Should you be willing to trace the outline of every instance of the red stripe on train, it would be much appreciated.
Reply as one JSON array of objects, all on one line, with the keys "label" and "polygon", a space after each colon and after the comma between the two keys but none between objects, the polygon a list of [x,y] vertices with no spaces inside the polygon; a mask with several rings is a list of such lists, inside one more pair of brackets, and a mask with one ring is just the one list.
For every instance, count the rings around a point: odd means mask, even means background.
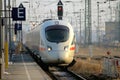
[{"label": "red stripe on train", "polygon": [[75,47],[70,47],[70,50],[75,50]]}]

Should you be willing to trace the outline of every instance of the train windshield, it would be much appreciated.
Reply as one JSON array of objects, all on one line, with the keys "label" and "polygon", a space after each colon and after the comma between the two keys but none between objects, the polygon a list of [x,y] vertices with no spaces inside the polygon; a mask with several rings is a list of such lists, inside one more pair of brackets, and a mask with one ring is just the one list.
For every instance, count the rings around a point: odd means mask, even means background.
[{"label": "train windshield", "polygon": [[61,25],[52,25],[54,26],[50,26],[45,29],[46,33],[45,31],[46,35],[46,37],[48,41],[53,42],[58,42],[56,43],[63,42],[64,42],[68,40],[69,36],[69,28],[65,26]]}]

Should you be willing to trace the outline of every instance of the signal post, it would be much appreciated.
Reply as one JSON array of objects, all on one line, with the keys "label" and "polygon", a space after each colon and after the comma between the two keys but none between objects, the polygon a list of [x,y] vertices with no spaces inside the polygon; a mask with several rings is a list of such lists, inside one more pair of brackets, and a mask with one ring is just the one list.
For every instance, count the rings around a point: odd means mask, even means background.
[{"label": "signal post", "polygon": [[57,5],[57,15],[59,20],[62,20],[63,14],[63,4],[61,0],[59,0],[58,4]]},{"label": "signal post", "polygon": [[2,65],[3,65],[2,60],[3,56],[2,58],[2,46],[3,48],[2,41],[3,37],[2,36],[2,24],[3,22],[1,17],[2,13],[2,0],[0,0],[0,79],[2,79],[3,72],[1,71],[3,70]]}]

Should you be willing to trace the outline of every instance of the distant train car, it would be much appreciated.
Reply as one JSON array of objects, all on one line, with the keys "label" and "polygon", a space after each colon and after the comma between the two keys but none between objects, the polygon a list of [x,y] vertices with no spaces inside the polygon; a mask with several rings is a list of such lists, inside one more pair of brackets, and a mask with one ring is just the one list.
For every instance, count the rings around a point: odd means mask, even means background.
[{"label": "distant train car", "polygon": [[72,26],[67,22],[63,20],[46,20],[42,22],[43,23],[37,26],[37,27],[33,29],[28,33],[27,32],[26,39],[27,37],[26,42],[26,44],[25,45],[31,50],[35,51],[34,55],[37,55],[37,59],[38,57],[43,63],[49,65],[47,66],[51,65],[66,66],[67,66],[73,62],[74,61],[75,45],[75,38]]}]

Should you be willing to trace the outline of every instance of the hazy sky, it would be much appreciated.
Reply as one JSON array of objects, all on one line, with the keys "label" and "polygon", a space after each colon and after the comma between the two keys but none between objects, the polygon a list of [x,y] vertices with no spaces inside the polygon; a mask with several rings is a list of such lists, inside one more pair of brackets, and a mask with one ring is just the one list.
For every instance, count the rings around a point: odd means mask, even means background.
[{"label": "hazy sky", "polygon": [[[32,21],[36,21],[36,20],[40,21],[46,18],[56,18],[57,14],[57,4],[59,0],[16,0],[16,4],[17,6],[22,2],[27,1],[31,3],[24,3],[22,4],[26,7],[27,13],[27,18],[30,17],[28,18]],[[84,1],[86,0],[60,0],[63,2],[64,6],[64,19],[68,19],[68,21],[73,23],[74,26],[79,26],[79,18],[80,14],[79,13],[74,15],[73,13],[72,15],[73,9],[76,12],[80,12],[80,9],[82,9],[81,14],[82,22],[84,22],[84,11],[85,13],[84,8],[85,3]],[[112,15],[110,15],[109,2],[105,3],[103,2],[107,0],[92,0],[91,0],[92,14],[92,22],[93,26],[92,24],[93,29],[95,29],[94,27],[98,26],[97,25],[98,14],[97,3],[98,1],[100,2],[99,7],[100,5],[100,10],[104,10],[105,12],[100,13],[100,23],[102,23],[101,26],[104,26],[104,22],[109,20],[110,18],[110,16],[115,16],[114,9],[116,7],[115,0],[114,2],[112,1],[111,0],[110,4],[113,8],[112,11]],[[77,19],[77,23],[76,25],[76,20],[74,19]],[[84,23],[82,23],[82,26],[84,26]],[[69,3],[67,2],[65,1],[69,1]],[[83,29],[85,28],[83,27],[82,27]],[[29,8],[30,5],[30,10]],[[73,21],[70,20],[72,19]]]},{"label": "hazy sky", "polygon": [[[28,31],[28,28],[32,27],[32,24],[36,24],[37,23],[33,21],[37,21],[35,20],[40,21],[41,21],[46,18],[57,18],[57,4],[59,0],[16,0],[16,6],[19,6],[20,3],[23,3],[24,7],[26,7],[27,15],[26,15],[28,20],[29,18],[29,23],[28,21],[24,21],[23,23],[24,25],[23,29],[25,30],[26,28]],[[84,19],[85,9],[84,11],[85,7],[84,8],[85,4],[85,0],[60,0],[62,1],[64,6],[63,5],[64,9],[64,19],[66,19],[72,24],[75,29],[79,31],[80,21],[80,8],[81,10],[81,26],[83,31],[85,27],[84,24]],[[100,14],[99,18],[100,24],[100,26],[103,30],[105,27],[105,21],[109,21],[110,19],[110,15],[111,17],[112,16],[112,21],[116,20],[115,19],[115,15],[116,1],[111,1],[110,3],[110,7],[111,5],[112,9],[109,8],[109,2],[103,3],[108,0],[92,0],[91,1],[92,19],[91,23],[92,21],[92,29],[95,30],[98,28],[98,8],[97,3],[98,1],[100,2],[99,6],[100,10],[104,10],[104,12],[99,12]],[[94,34],[95,33],[96,33],[94,30],[93,37],[95,38],[96,34]],[[78,14],[75,14],[74,16],[73,12],[78,12]],[[22,2],[27,1],[31,3],[24,3]],[[112,15],[110,14],[110,9],[112,13]],[[82,34],[84,35],[84,30]],[[65,2],[68,1],[70,2]],[[28,25],[29,24],[31,25]]]}]

